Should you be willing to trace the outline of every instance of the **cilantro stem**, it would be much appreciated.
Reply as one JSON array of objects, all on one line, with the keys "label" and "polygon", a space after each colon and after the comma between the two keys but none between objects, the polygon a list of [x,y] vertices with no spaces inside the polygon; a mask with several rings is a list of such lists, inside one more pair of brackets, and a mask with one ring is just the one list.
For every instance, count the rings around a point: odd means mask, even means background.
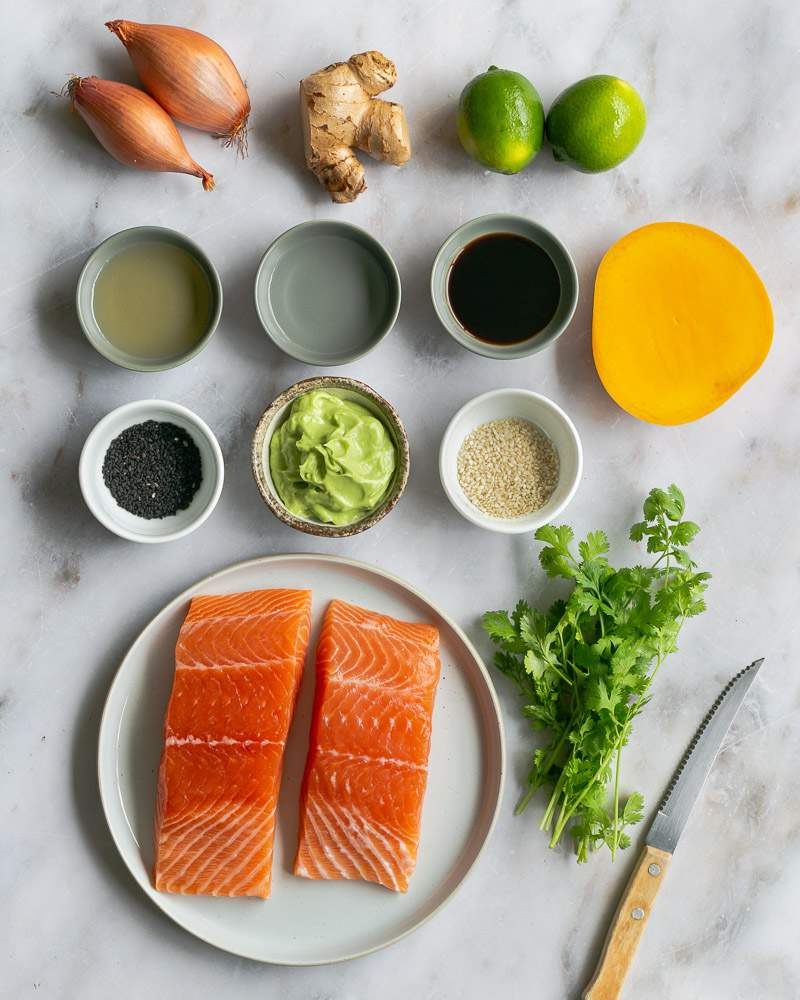
[{"label": "cilantro stem", "polygon": [[514,815],[520,815],[525,809],[530,802],[532,798],[539,786],[532,781],[531,781],[527,790],[519,800],[514,810]]},{"label": "cilantro stem", "polygon": [[[562,731],[557,741],[554,745],[545,762],[539,769],[540,781],[530,781],[530,787],[515,808],[515,815],[519,815],[529,803],[533,795],[544,782],[559,754],[569,733],[572,729],[577,719],[577,709],[570,719],[568,724]],[[543,830],[547,829],[547,823],[560,790],[560,784],[564,774],[563,769],[553,792],[541,826]]]},{"label": "cilantro stem", "polygon": [[540,823],[540,829],[545,832],[549,830],[551,824],[552,816],[562,791],[563,785],[566,779],[565,773],[563,769],[557,781],[545,812]]},{"label": "cilantro stem", "polygon": [[616,760],[614,787],[614,822],[611,849],[611,853],[612,863],[615,859],[619,838],[619,787],[621,752],[621,747],[617,751]]},{"label": "cilantro stem", "polygon": [[564,818],[567,807],[567,800],[564,796],[555,826],[554,832],[551,838],[550,845],[551,848],[557,844],[562,832],[564,828],[565,822]]},{"label": "cilantro stem", "polygon": [[552,663],[548,664],[549,669],[552,669],[555,674],[564,681],[567,685],[571,686],[573,685],[573,681],[563,673]]},{"label": "cilantro stem", "polygon": [[610,751],[603,757],[600,765],[590,781],[586,784],[574,803],[565,814],[566,800],[563,805],[549,844],[551,848],[557,846],[565,827],[574,813],[606,769],[614,753],[618,749],[619,743],[615,742]]}]

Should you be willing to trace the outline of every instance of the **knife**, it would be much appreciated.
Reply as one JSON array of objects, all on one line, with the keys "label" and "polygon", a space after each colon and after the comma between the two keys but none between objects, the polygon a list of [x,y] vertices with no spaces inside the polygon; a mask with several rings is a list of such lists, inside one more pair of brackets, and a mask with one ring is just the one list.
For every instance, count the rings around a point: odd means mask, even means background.
[{"label": "knife", "polygon": [[693,807],[699,796],[723,741],[741,705],[763,662],[763,658],[754,662],[734,676],[723,689],[699,727],[688,747],[666,791],[646,838],[645,846],[623,895],[609,930],[595,974],[583,994],[584,1000],[615,1000],[620,997],[625,978],[633,962],[634,956],[665,874]]}]

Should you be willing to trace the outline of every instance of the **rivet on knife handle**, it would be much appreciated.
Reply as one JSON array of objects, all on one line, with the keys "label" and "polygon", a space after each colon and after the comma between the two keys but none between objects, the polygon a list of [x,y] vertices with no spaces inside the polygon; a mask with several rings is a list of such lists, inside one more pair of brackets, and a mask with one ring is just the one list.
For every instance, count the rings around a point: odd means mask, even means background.
[{"label": "rivet on knife handle", "polygon": [[655,899],[672,856],[667,852],[646,845],[640,857],[624,893],[612,923],[593,979],[583,994],[584,1000],[616,1000],[621,994],[623,983],[630,968],[638,945],[647,923]]}]

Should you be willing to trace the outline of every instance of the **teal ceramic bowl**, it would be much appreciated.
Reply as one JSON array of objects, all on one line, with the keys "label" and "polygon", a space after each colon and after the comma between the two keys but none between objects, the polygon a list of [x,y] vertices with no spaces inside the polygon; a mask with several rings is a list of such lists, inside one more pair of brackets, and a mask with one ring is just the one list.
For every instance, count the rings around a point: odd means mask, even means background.
[{"label": "teal ceramic bowl", "polygon": [[[442,324],[450,335],[461,345],[474,353],[497,360],[510,360],[530,356],[548,347],[564,332],[571,320],[577,305],[579,288],[577,271],[568,250],[549,230],[527,218],[506,214],[493,214],[471,220],[454,231],[443,244],[434,261],[431,276],[431,292],[435,310]],[[498,234],[512,234],[529,239],[546,251],[556,268],[560,285],[559,301],[554,315],[546,326],[529,339],[507,345],[492,344],[475,337],[459,321],[450,305],[448,294],[448,285],[451,269],[462,251],[475,240],[485,236]]]},{"label": "teal ceramic bowl", "polygon": [[[169,370],[187,362],[202,351],[216,330],[222,312],[223,294],[220,279],[216,269],[204,252],[196,243],[177,231],[155,226],[140,226],[121,231],[102,242],[88,258],[79,276],[76,292],[76,306],[79,322],[88,341],[101,355],[120,367],[141,372],[156,372]],[[139,357],[123,351],[107,339],[95,317],[93,305],[94,287],[101,270],[117,253],[136,243],[165,243],[182,248],[190,254],[201,267],[208,280],[210,291],[210,307],[208,320],[203,334],[190,350],[179,354],[156,359]]]},{"label": "teal ceramic bowl", "polygon": [[389,253],[374,237],[358,227],[338,221],[310,221],[287,230],[271,244],[262,258],[255,280],[255,306],[261,322],[267,334],[283,352],[299,361],[316,366],[335,366],[351,362],[371,351],[392,329],[400,307],[401,289],[398,271]]}]

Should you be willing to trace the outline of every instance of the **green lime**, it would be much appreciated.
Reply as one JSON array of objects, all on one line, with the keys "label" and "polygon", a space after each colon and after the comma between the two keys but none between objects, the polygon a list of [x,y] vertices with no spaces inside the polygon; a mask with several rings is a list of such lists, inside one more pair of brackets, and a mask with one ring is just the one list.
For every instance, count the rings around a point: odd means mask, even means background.
[{"label": "green lime", "polygon": [[646,109],[640,96],[632,85],[617,77],[606,75],[595,75],[577,82],[565,90],[556,98],[547,115],[546,134],[556,160],[565,162],[580,172],[594,173],[611,169],[631,155],[643,136],[646,124]]},{"label": "green lime", "polygon": [[457,120],[459,138],[467,153],[490,170],[512,175],[523,169],[537,154],[543,141],[544,115],[542,103],[538,92],[528,79],[521,74],[491,66],[489,70],[473,79],[464,89],[460,97]]}]

